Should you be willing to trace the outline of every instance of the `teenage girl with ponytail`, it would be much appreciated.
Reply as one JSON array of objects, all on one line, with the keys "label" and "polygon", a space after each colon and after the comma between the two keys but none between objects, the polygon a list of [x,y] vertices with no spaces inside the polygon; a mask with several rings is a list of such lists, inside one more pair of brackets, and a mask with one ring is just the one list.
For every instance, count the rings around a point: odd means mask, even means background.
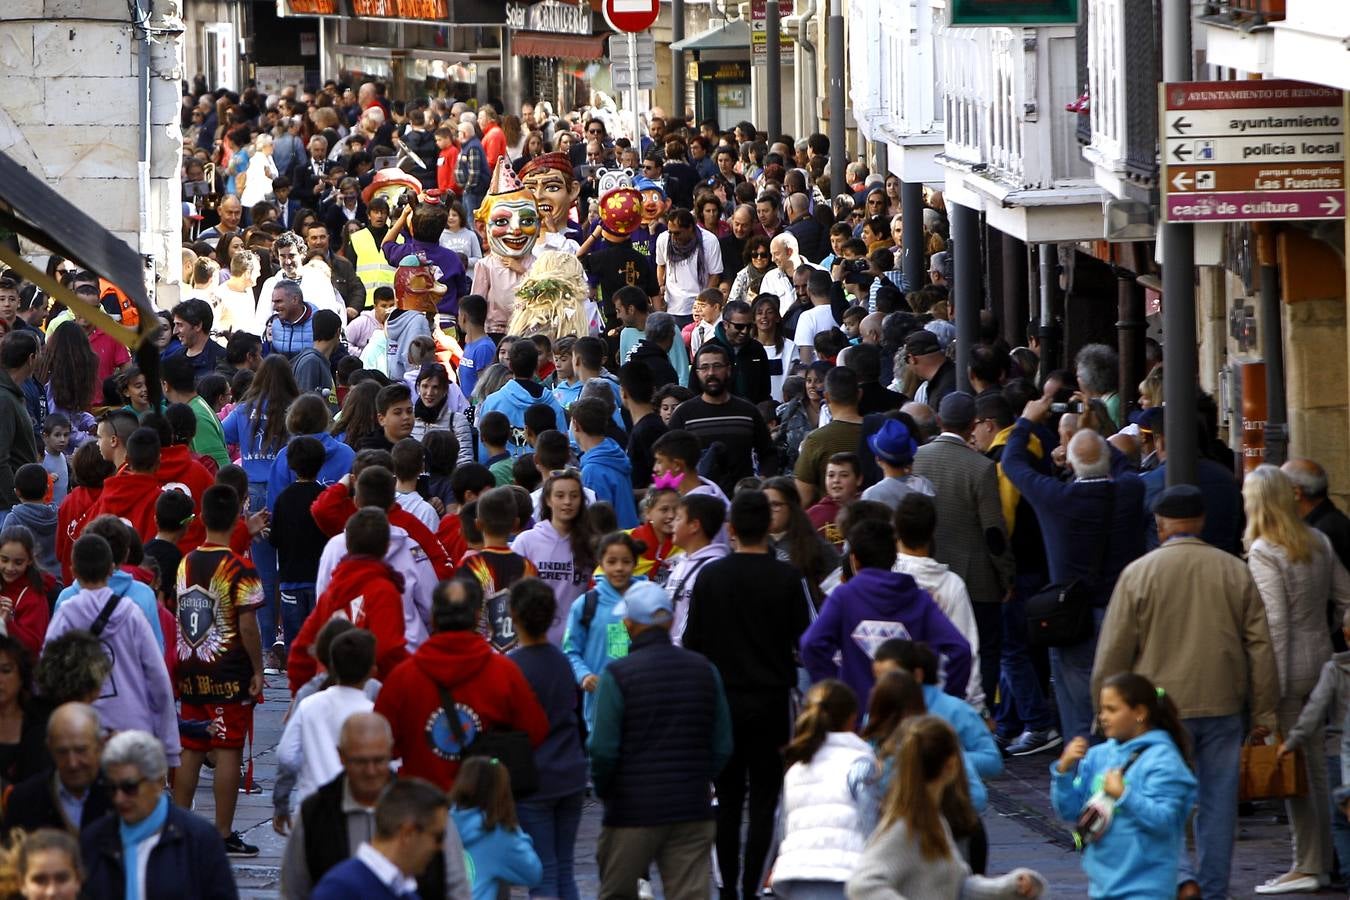
[{"label": "teenage girl with ponytail", "polygon": [[846,887],[848,900],[900,900],[904,898],[1037,898],[1045,891],[1045,880],[1033,870],[1020,868],[996,879],[972,874],[958,852],[941,808],[943,796],[953,783],[964,776],[959,740],[949,724],[935,716],[927,715],[905,719],[900,731],[895,774],[882,805],[880,822]]},{"label": "teenage girl with ponytail", "polygon": [[864,807],[876,775],[876,763],[870,744],[855,733],[859,710],[857,695],[843,681],[827,679],[813,685],[806,695],[804,708],[797,719],[794,738],[784,752],[789,767],[784,778],[781,810],[783,834],[772,880],[774,895],[792,900],[843,900],[845,883],[860,858],[869,833],[865,825]]},{"label": "teenage girl with ponytail", "polygon": [[1175,897],[1178,865],[1186,819],[1195,802],[1197,782],[1190,768],[1190,743],[1172,699],[1141,675],[1124,671],[1107,679],[1101,689],[1099,718],[1107,741],[1089,749],[1084,737],[1071,741],[1051,769],[1051,799],[1059,816],[1078,823],[1076,837],[1087,846],[1083,863],[1091,897]]}]

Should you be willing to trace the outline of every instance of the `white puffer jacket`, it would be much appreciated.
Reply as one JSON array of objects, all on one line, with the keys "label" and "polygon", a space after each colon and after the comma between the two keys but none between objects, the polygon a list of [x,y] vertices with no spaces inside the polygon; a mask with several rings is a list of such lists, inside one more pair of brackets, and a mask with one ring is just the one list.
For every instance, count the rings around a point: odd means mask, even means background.
[{"label": "white puffer jacket", "polygon": [[784,834],[773,873],[774,884],[791,881],[822,881],[844,883],[854,871],[869,835],[863,829],[859,798],[856,793],[859,773],[876,764],[874,754],[867,742],[851,732],[831,732],[809,763],[795,763],[785,774],[783,792]]}]

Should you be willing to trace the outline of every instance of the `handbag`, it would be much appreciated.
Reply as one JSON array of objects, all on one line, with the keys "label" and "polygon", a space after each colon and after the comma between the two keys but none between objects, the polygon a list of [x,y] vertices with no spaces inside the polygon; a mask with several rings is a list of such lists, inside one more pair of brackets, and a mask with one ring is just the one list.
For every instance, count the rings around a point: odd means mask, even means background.
[{"label": "handbag", "polygon": [[1094,587],[1101,578],[1108,549],[1114,510],[1116,489],[1114,483],[1110,483],[1104,520],[1104,532],[1099,543],[1091,579],[1077,578],[1064,583],[1053,583],[1027,599],[1025,609],[1028,644],[1039,647],[1063,647],[1078,644],[1091,638],[1094,627],[1093,604]]},{"label": "handbag", "polygon": [[460,760],[476,756],[486,756],[505,766],[509,774],[513,796],[518,799],[539,790],[539,775],[528,733],[519,730],[481,731],[476,735],[471,743],[467,743],[462,724],[458,715],[455,701],[448,688],[442,685],[439,689],[443,709],[446,715],[448,726],[460,748]]},{"label": "handbag", "polygon": [[1302,749],[1298,749],[1282,757],[1278,753],[1280,742],[1270,744],[1258,743],[1245,743],[1241,748],[1239,779],[1239,802],[1283,799],[1304,796],[1308,791],[1306,763]]}]

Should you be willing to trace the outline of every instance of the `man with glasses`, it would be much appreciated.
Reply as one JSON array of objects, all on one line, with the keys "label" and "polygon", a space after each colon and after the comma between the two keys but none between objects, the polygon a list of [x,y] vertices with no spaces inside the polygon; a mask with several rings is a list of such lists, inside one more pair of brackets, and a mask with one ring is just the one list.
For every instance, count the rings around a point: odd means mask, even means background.
[{"label": "man with glasses", "polygon": [[[732,372],[729,383],[731,394],[757,404],[771,398],[771,378],[768,358],[764,347],[753,337],[754,319],[750,303],[738,300],[727,303],[710,341],[720,343],[731,352]],[[695,391],[701,388],[696,375],[690,378],[690,388]]]},{"label": "man with glasses", "polygon": [[735,484],[742,478],[758,474],[763,478],[775,474],[778,467],[777,452],[764,419],[753,402],[732,395],[730,388],[733,358],[726,345],[720,342],[710,342],[701,348],[695,360],[694,368],[702,394],[680,404],[669,421],[670,430],[682,429],[690,431],[699,439],[702,449],[706,450],[714,444],[720,444],[718,464],[713,468],[719,486],[729,496],[733,493]]},{"label": "man with glasses", "polygon": [[[352,856],[356,849],[374,839],[377,803],[395,780],[391,766],[394,739],[387,719],[375,713],[355,713],[344,719],[338,739],[338,753],[343,772],[305,799],[292,829],[289,811],[277,811],[272,825],[279,834],[289,834],[281,867],[281,896],[287,900],[300,900],[309,896],[315,884],[331,869]],[[424,896],[465,897],[469,891],[464,867],[462,841],[452,823],[447,825],[443,847],[445,888]]]},{"label": "man with glasses", "polygon": [[568,153],[573,165],[578,166],[586,162],[587,148],[591,142],[598,142],[602,150],[607,153],[613,146],[613,142],[609,139],[605,123],[599,119],[592,119],[586,123],[583,132],[585,140],[575,142]]}]

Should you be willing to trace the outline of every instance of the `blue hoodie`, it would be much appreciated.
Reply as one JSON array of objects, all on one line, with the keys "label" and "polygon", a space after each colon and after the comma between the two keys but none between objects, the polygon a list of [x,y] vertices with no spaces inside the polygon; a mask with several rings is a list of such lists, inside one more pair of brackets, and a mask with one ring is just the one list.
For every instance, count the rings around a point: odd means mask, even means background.
[{"label": "blue hoodie", "polygon": [[962,699],[952,696],[936,685],[924,684],[922,689],[928,713],[939,717],[951,725],[959,739],[964,753],[967,772],[985,778],[997,776],[1003,772],[1002,756],[988,728],[978,712]]},{"label": "blue hoodie", "polygon": [[1116,803],[1108,830],[1085,850],[1083,865],[1089,880],[1089,897],[1128,900],[1174,896],[1181,843],[1188,814],[1196,799],[1197,781],[1169,734],[1161,729],[1152,729],[1122,744],[1113,739],[1090,749],[1075,770],[1061,775],[1056,762],[1051,765],[1051,800],[1060,818],[1074,822],[1090,797],[1100,788],[1106,771],[1123,767],[1135,750],[1143,751],[1124,776],[1125,790]]},{"label": "blue hoodie", "polygon": [[[530,449],[524,439],[524,416],[526,408],[539,403],[545,404],[554,410],[557,430],[567,435],[568,428],[564,411],[552,392],[532,381],[524,382],[518,379],[513,379],[491,395],[480,405],[475,420],[481,422],[482,416],[489,412],[498,411],[506,415],[513,429],[512,440],[508,442],[507,449],[513,459]],[[479,461],[485,463],[487,456],[485,448],[480,445]]]},{"label": "blue hoodie", "polygon": [[262,445],[267,413],[265,403],[258,419],[256,431],[252,426],[251,418],[255,402],[261,404],[262,400],[237,404],[222,423],[226,443],[239,446],[240,464],[247,476],[250,483],[266,483],[277,453],[264,451]]},{"label": "blue hoodie", "polygon": [[[589,675],[600,676],[610,662],[628,656],[630,638],[623,621],[613,611],[623,595],[609,584],[607,577],[602,574],[595,577],[595,588],[597,599],[595,614],[588,629],[581,623],[587,592],[580,595],[572,603],[563,640],[563,650],[571,666],[578,686]],[[593,731],[597,692],[584,692],[583,713],[589,731]],[[642,579],[634,578],[628,588]]]},{"label": "blue hoodie", "polygon": [[[165,647],[165,640],[159,619],[157,600],[153,591],[149,586],[137,580],[129,573],[118,568],[112,574],[108,582],[112,592],[127,597],[143,613],[156,640],[161,656]],[[53,614],[66,602],[81,593],[82,588],[77,580],[59,594],[53,608]],[[167,576],[171,581],[176,578],[176,572]]]},{"label": "blue hoodie", "polygon": [[529,835],[519,829],[506,829],[500,825],[489,831],[484,828],[484,814],[479,809],[454,807],[451,811],[451,817],[463,843],[468,877],[471,883],[473,900],[495,900],[500,885],[520,885],[528,888],[537,885],[543,877],[542,866]]},{"label": "blue hoodie", "polygon": [[[325,457],[316,481],[326,487],[336,483],[345,475],[350,474],[356,455],[355,450],[326,432],[308,436],[318,439],[324,445]],[[283,490],[295,482],[295,475],[289,468],[287,461],[287,448],[283,447],[272,464],[268,475],[267,506],[269,511],[274,510],[277,498]]]},{"label": "blue hoodie", "polygon": [[54,577],[59,583],[62,579],[62,572],[55,554],[55,545],[58,516],[56,508],[52,504],[21,502],[11,508],[0,524],[0,530],[15,525],[22,525],[29,529],[35,540],[36,562],[42,571]]},{"label": "blue hoodie", "polygon": [[580,460],[583,486],[593,489],[598,500],[610,503],[615,510],[619,529],[636,528],[640,523],[633,494],[631,462],[624,449],[612,438],[605,438],[601,443],[581,455]]},{"label": "blue hoodie", "polygon": [[[866,567],[829,595],[817,619],[809,627],[800,640],[801,660],[814,681],[836,677],[849,684],[864,705],[873,685],[872,659],[875,648],[887,639],[898,638],[926,642],[942,660],[947,692],[962,698],[971,672],[971,655],[968,641],[910,575]],[[833,658],[838,651],[842,660],[837,666]]]}]

